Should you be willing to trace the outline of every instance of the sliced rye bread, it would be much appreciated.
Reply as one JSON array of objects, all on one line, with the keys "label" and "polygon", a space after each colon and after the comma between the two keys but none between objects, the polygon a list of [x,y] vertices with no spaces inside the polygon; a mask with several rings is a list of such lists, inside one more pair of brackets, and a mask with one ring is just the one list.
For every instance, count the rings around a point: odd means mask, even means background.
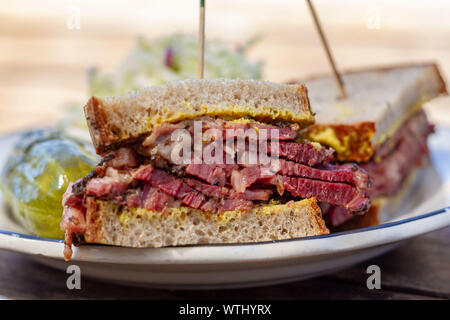
[{"label": "sliced rye bread", "polygon": [[247,212],[229,211],[222,214],[210,214],[194,209],[186,207],[181,207],[177,209],[170,209],[166,212],[159,212],[138,208],[132,208],[90,197],[87,200],[86,220],[87,226],[84,236],[84,242],[131,247],[157,247],[202,244],[239,243],[269,241],[327,234],[329,233],[321,216],[321,211],[314,198],[297,201],[292,201],[285,204],[272,204],[256,207]]}]

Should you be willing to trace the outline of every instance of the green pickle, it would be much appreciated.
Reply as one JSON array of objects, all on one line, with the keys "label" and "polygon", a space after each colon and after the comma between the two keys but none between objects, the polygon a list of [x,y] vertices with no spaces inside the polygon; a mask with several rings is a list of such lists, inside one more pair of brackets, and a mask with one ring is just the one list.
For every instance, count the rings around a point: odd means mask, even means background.
[{"label": "green pickle", "polygon": [[57,132],[51,131],[39,130],[25,133],[10,155],[2,173],[2,190],[14,216],[30,233],[42,237],[58,239],[62,239],[64,235],[60,228],[62,217],[62,197],[67,188],[69,183],[80,179],[92,170],[97,162],[94,152],[80,142],[73,139],[61,138]]}]

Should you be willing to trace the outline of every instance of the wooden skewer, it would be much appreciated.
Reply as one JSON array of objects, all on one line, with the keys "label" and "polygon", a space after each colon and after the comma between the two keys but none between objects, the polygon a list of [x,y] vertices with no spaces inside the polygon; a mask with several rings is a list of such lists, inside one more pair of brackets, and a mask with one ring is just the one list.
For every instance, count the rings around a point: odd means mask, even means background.
[{"label": "wooden skewer", "polygon": [[326,54],[333,71],[334,77],[337,83],[341,96],[343,99],[347,98],[347,95],[342,78],[339,73],[326,38],[324,34],[318,17],[312,4],[311,0],[306,0],[315,24],[317,30],[321,39],[322,44],[326,52]]},{"label": "wooden skewer", "polygon": [[198,36],[199,40],[198,65],[198,76],[201,80],[204,76],[204,58],[205,42],[204,37],[205,39],[205,0],[200,0],[200,5],[199,26]]}]

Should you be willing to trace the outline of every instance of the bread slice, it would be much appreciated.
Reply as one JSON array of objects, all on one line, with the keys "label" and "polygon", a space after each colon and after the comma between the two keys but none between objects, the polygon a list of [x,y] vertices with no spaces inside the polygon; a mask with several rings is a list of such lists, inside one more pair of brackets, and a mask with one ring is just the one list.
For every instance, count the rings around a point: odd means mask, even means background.
[{"label": "bread slice", "polygon": [[265,81],[219,79],[215,80],[201,79],[192,79],[168,83],[162,86],[154,86],[120,96],[104,98],[91,97],[84,108],[92,140],[98,153],[103,153],[121,142],[136,138],[145,133],[150,133],[155,126],[165,122],[175,122],[186,119],[191,119],[202,116],[218,116],[228,119],[235,119],[247,117],[266,122],[277,122],[298,123],[303,127],[312,123],[314,118],[309,105],[306,89],[303,85],[290,85],[273,83]]},{"label": "bread slice", "polygon": [[441,94],[447,93],[445,84],[436,64],[432,63],[421,63],[419,64],[400,65],[385,67],[369,68],[343,73],[343,80],[349,98],[341,101],[333,76],[318,76],[300,80],[308,89],[308,95],[315,114],[315,124],[307,128],[306,138],[319,142],[332,147],[336,150],[338,161],[368,161],[371,157],[375,147],[393,135],[406,119],[421,108],[423,103]]},{"label": "bread slice", "polygon": [[272,204],[256,207],[247,212],[230,211],[219,214],[209,214],[192,208],[182,207],[164,212],[151,211],[140,208],[131,208],[95,198],[87,197],[86,221],[87,225],[84,237],[85,242],[131,247],[157,247],[217,243],[236,243],[268,241],[327,234],[329,233],[321,216],[321,211],[314,198],[297,201],[291,201],[285,204]]}]

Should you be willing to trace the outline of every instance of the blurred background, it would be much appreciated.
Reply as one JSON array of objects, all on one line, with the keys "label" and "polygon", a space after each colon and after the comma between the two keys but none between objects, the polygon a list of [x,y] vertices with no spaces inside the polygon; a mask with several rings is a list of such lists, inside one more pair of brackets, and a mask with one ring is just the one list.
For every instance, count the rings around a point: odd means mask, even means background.
[{"label": "blurred background", "polygon": [[[137,36],[141,36],[150,40],[177,32],[196,35],[198,24],[198,0],[172,0],[168,1],[44,0],[1,0],[0,12],[0,134],[41,125],[57,120],[65,113],[67,103],[81,107],[89,95],[87,70],[94,66],[103,72],[114,72],[136,43]],[[448,79],[450,72],[450,1],[403,0],[389,1],[349,0],[345,1],[315,0],[315,4],[339,68],[344,69],[381,64],[432,60],[438,62],[444,75]],[[256,36],[261,38],[248,52],[248,59],[253,62],[263,61],[263,79],[275,81],[286,81],[312,74],[331,72],[304,0],[207,0],[206,23],[206,38],[220,40],[232,49]],[[448,97],[433,101],[430,107],[432,119],[441,123],[450,124]]]}]

